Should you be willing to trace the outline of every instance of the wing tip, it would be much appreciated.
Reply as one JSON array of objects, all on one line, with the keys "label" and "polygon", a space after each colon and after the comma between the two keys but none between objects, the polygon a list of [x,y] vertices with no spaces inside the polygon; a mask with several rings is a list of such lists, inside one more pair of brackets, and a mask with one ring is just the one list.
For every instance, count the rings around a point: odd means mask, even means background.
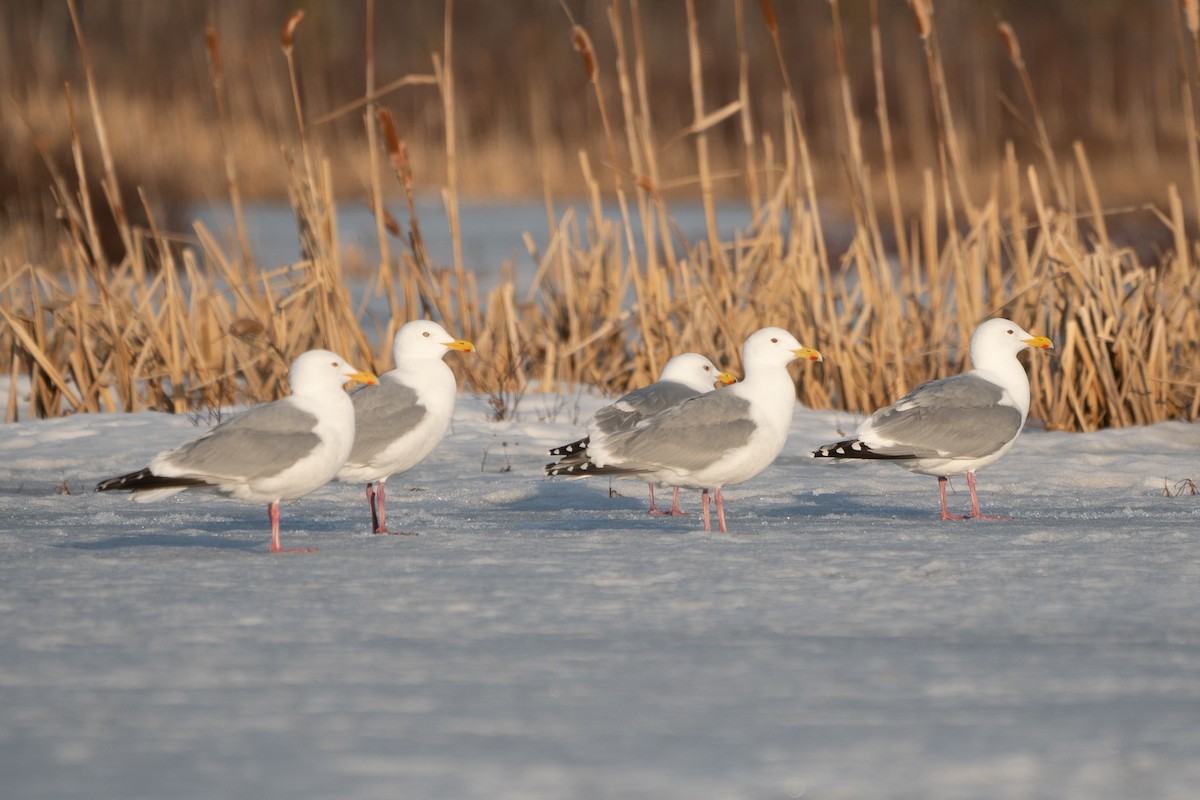
[{"label": "wing tip", "polygon": [[856,458],[871,457],[872,453],[870,446],[857,439],[851,439],[822,446],[810,453],[812,458]]}]

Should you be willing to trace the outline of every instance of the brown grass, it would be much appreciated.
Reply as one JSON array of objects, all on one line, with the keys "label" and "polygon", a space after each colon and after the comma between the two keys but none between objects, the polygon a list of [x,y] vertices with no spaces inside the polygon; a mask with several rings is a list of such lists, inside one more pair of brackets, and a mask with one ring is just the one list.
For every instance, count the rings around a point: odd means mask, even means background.
[{"label": "brown grass", "polygon": [[[863,57],[834,27],[843,164],[853,236],[835,264],[826,236],[810,139],[782,56],[779,128],[760,130],[744,72],[733,97],[710,100],[701,53],[706,32],[689,12],[688,32],[692,120],[683,134],[657,132],[638,3],[612,5],[609,22],[617,56],[610,66],[597,60],[591,32],[568,20],[563,29],[583,55],[589,94],[556,102],[594,103],[605,127],[598,153],[578,152],[588,204],[555,220],[544,251],[528,240],[538,273],[527,287],[507,277],[482,298],[457,246],[451,267],[429,264],[413,200],[417,169],[395,117],[377,92],[370,56],[361,107],[370,140],[378,137],[391,177],[373,150],[363,156],[380,225],[380,261],[370,279],[393,313],[385,338],[410,317],[431,316],[477,344],[481,358],[461,368],[471,389],[488,395],[498,413],[512,413],[525,393],[588,383],[615,393],[652,380],[670,354],[694,349],[734,367],[745,335],[766,324],[782,325],[825,353],[825,364],[797,371],[800,401],[811,407],[869,411],[923,380],[964,368],[967,338],[979,320],[1001,313],[1056,341],[1055,355],[1030,359],[1036,417],[1055,429],[1082,430],[1196,417],[1200,411],[1200,273],[1191,264],[1199,251],[1174,184],[1149,223],[1169,246],[1150,258],[1117,240],[1084,144],[1071,142],[1069,160],[1056,155],[1012,26],[1000,28],[1025,95],[1040,162],[1025,164],[1010,143],[994,172],[981,172],[966,158],[934,18],[914,3],[925,51],[924,101],[935,121],[932,161],[900,164],[893,148],[876,16],[868,51],[875,67],[876,132],[857,119],[846,63]],[[148,211],[145,226],[130,222],[105,132],[104,102],[84,53],[88,132],[73,124],[73,165],[63,172],[47,152],[63,234],[52,261],[39,265],[0,255],[0,365],[9,376],[29,375],[32,395],[20,401],[13,381],[5,418],[152,408],[175,411],[270,399],[283,393],[289,360],[312,346],[331,347],[360,365],[384,370],[387,358],[373,353],[346,286],[336,225],[337,173],[308,112],[291,46],[298,18],[285,28],[284,49],[297,137],[283,148],[304,259],[279,269],[262,270],[243,243],[227,250],[207,229],[194,228],[198,250],[180,250]],[[454,53],[449,27],[433,68],[444,122],[445,200],[455,232],[460,161]],[[708,231],[700,242],[682,241],[662,187],[680,178],[692,180],[705,207]],[[756,222],[731,240],[719,236],[714,201],[718,183],[744,191]],[[95,181],[126,247],[119,261],[107,260],[89,186]],[[395,254],[383,231],[403,228],[384,207],[384,185],[402,193],[409,222]],[[218,158],[235,211],[242,167],[229,142]],[[741,151],[715,164],[708,137],[733,124]],[[219,117],[226,118],[219,40],[211,34],[207,42]],[[769,1],[758,7],[780,54],[786,45]],[[665,169],[663,153],[690,152],[687,172]],[[881,165],[874,163],[862,141],[869,133],[885,143]],[[97,176],[85,153],[85,136],[95,136],[101,167]],[[601,214],[605,197],[617,199],[619,223]],[[739,2],[737,25],[755,22]],[[1200,168],[1193,159],[1192,186],[1200,186]],[[1195,94],[1190,71],[1181,91]],[[1200,53],[1193,29],[1184,40]],[[618,97],[620,117],[606,104]]]}]

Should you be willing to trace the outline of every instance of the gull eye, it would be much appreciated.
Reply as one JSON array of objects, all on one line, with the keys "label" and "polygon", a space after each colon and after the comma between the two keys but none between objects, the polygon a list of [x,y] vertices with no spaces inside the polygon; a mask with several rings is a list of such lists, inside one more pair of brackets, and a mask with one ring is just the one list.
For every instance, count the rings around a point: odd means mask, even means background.
[{"label": "gull eye", "polygon": [[703,370],[707,372],[712,370],[711,369],[710,367],[706,365],[707,366],[703,366]]},{"label": "gull eye", "polygon": [[334,361],[335,362],[331,362],[331,366],[336,369],[340,366],[338,362]]},{"label": "gull eye", "polygon": [[1014,334],[1014,330],[1010,329],[1006,332],[1010,335],[1012,335]]},{"label": "gull eye", "polygon": [[770,341],[774,344],[777,344],[779,340],[778,339],[773,337]]},{"label": "gull eye", "polygon": [[422,336],[427,338],[430,337],[431,334],[427,331],[426,331],[422,333]]}]

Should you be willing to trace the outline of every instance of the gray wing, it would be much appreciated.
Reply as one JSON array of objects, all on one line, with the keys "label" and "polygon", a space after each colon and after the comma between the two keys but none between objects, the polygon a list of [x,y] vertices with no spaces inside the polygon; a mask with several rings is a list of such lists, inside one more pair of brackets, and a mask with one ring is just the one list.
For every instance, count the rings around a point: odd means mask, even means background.
[{"label": "gray wing", "polygon": [[223,423],[197,439],[180,447],[164,459],[173,467],[199,477],[217,477],[252,480],[277,474],[308,455],[321,442],[315,431],[318,420],[314,415],[284,401],[276,402],[253,408]]},{"label": "gray wing", "polygon": [[625,395],[612,404],[602,408],[594,414],[590,430],[606,434],[632,429],[642,420],[660,413],[700,393],[676,381],[660,381],[638,389]]},{"label": "gray wing", "polygon": [[645,421],[635,429],[621,432],[605,438],[605,449],[623,465],[660,466],[676,469],[695,470],[710,465],[728,451],[746,445],[757,426],[750,417],[750,406],[747,401],[728,392],[719,391],[694,396]]},{"label": "gray wing", "polygon": [[415,428],[428,413],[427,408],[419,402],[417,392],[411,387],[391,381],[382,381],[378,384],[365,386],[351,393],[351,398],[355,411],[355,440],[347,463],[359,464],[367,462],[399,438]]},{"label": "gray wing", "polygon": [[987,456],[997,451],[1018,434],[1023,421],[1020,411],[1013,406],[1001,404],[1003,389],[975,375],[964,374],[922,384],[893,405],[876,412],[858,431],[860,438],[883,438],[896,444],[881,446],[869,442],[876,453],[905,453],[920,457],[943,456],[966,458]]}]

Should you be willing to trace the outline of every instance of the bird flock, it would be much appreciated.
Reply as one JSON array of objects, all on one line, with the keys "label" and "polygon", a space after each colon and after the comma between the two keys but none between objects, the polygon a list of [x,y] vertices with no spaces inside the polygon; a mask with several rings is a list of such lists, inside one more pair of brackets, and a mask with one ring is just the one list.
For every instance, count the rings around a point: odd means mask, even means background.
[{"label": "bird flock", "polygon": [[[455,377],[443,359],[448,352],[473,353],[473,343],[454,337],[435,321],[415,320],[400,327],[393,342],[394,369],[376,377],[329,350],[310,350],[295,359],[289,372],[291,395],[250,409],[177,448],[159,453],[142,469],[98,483],[96,491],[129,490],[136,502],[155,500],[187,490],[215,490],[241,500],[267,503],[272,532],[270,552],[302,552],[279,546],[279,506],[334,480],[364,485],[373,534],[393,533],[386,521],[385,485],[389,477],[411,470],[435,449],[449,428],[457,392]],[[822,361],[822,355],[780,327],[765,327],[748,336],[742,347],[743,379],[739,381],[701,354],[685,353],[669,359],[656,382],[629,393],[594,413],[584,435],[548,452],[556,459],[545,466],[545,475],[579,478],[601,475],[639,479],[649,484],[650,514],[680,515],[680,489],[700,490],[705,531],[710,530],[713,505],[720,533],[727,533],[722,488],[750,480],[773,463],[785,447],[795,405],[795,386],[787,368],[795,360]],[[923,384],[863,421],[853,437],[812,450],[813,458],[886,460],[917,473],[938,477],[942,520],[1003,519],[982,514],[976,491],[976,472],[999,460],[1020,435],[1030,408],[1029,380],[1016,355],[1026,348],[1052,349],[1049,338],[1032,335],[1010,320],[997,318],[979,324],[970,341],[972,370]],[[966,473],[971,503],[969,515],[950,515],[945,494],[948,477]],[[655,505],[654,486],[672,488],[673,504],[666,512]],[[362,384],[347,393],[347,383]]]}]

